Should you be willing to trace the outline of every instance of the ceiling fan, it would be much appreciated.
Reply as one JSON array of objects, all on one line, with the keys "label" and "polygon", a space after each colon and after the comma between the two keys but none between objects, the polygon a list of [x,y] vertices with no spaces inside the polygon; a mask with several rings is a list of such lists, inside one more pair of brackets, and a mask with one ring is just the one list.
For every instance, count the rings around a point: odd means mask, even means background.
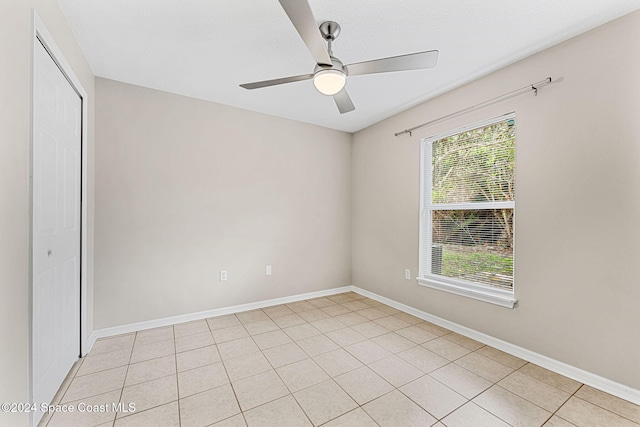
[{"label": "ceiling fan", "polygon": [[318,28],[309,4],[306,0],[278,0],[317,63],[313,73],[276,79],[244,84],[239,85],[246,89],[255,89],[289,83],[313,79],[314,85],[318,91],[325,95],[333,97],[341,114],[353,111],[355,108],[345,88],[347,76],[432,68],[436,65],[439,52],[435,50],[421,52],[344,65],[337,57],[333,56],[332,43],[338,36],[340,32],[340,26],[332,21],[323,22]]}]

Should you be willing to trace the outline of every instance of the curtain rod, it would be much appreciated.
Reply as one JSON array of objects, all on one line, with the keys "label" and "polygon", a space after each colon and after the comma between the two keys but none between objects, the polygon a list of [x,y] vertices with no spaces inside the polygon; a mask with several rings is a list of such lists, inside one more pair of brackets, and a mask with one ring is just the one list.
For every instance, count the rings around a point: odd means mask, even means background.
[{"label": "curtain rod", "polygon": [[401,131],[394,134],[396,137],[407,133],[411,136],[412,132],[420,128],[469,112],[483,107],[521,93],[532,91],[534,91],[537,97],[538,89],[551,83],[553,78],[549,77],[541,81],[529,85],[481,103],[446,115],[422,124]]}]

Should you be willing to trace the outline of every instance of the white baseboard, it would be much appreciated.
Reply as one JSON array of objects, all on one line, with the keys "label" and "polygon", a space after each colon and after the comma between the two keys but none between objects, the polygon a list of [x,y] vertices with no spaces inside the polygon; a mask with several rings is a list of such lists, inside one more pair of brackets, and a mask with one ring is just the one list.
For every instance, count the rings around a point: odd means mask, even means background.
[{"label": "white baseboard", "polygon": [[417,317],[510,354],[537,365],[638,405],[640,405],[640,390],[632,388],[570,365],[455,323],[371,292],[354,286],[346,286],[331,289],[262,301],[158,319],[96,330],[91,333],[88,340],[88,351],[90,351],[97,339],[165,326],[256,309],[347,292],[354,292],[380,302]]},{"label": "white baseboard", "polygon": [[357,287],[352,286],[351,291],[375,300],[417,317],[435,324],[467,337],[483,343],[559,374],[638,405],[640,405],[640,390],[635,389],[573,366],[534,352],[444,319]]},{"label": "white baseboard", "polygon": [[291,296],[226,307],[199,312],[180,315],[147,321],[139,322],[95,330],[90,334],[87,345],[87,351],[85,355],[91,350],[97,339],[105,338],[160,327],[229,314],[242,312],[266,307],[337,294],[351,291],[353,286],[346,286],[344,287],[336,288]]},{"label": "white baseboard", "polygon": [[98,336],[96,333],[96,331],[92,331],[87,340],[86,346],[86,350],[82,355],[83,357],[87,355],[91,350],[93,346],[98,338]]}]

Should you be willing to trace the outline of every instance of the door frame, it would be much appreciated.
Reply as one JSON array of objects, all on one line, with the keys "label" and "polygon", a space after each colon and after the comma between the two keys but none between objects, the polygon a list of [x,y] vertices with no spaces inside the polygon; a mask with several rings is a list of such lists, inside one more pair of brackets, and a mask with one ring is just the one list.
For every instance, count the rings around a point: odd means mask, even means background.
[{"label": "door frame", "polygon": [[[33,363],[33,315],[33,244],[34,240],[33,223],[33,151],[35,130],[34,111],[34,68],[37,43],[42,43],[73,88],[81,98],[81,182],[80,255],[81,259],[79,276],[80,280],[80,294],[79,321],[80,329],[79,358],[88,352],[87,298],[88,222],[87,201],[88,173],[88,96],[86,91],[43,22],[36,11],[32,8],[32,27],[30,49],[31,64],[30,69],[31,76],[30,81],[30,109],[29,204],[30,221],[29,232],[30,237],[29,256],[29,401],[33,402],[34,392]],[[32,413],[30,413],[30,423],[32,426],[35,420]]]}]

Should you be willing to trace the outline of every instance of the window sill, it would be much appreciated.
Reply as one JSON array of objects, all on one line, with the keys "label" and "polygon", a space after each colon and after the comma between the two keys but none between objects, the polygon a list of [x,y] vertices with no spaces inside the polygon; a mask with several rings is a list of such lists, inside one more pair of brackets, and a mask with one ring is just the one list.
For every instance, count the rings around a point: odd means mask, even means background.
[{"label": "window sill", "polygon": [[517,305],[517,300],[512,292],[500,289],[494,289],[487,286],[476,285],[471,283],[461,282],[455,283],[455,281],[441,276],[429,276],[425,277],[420,277],[416,278],[419,284],[431,288],[467,297],[501,306],[512,309]]}]

